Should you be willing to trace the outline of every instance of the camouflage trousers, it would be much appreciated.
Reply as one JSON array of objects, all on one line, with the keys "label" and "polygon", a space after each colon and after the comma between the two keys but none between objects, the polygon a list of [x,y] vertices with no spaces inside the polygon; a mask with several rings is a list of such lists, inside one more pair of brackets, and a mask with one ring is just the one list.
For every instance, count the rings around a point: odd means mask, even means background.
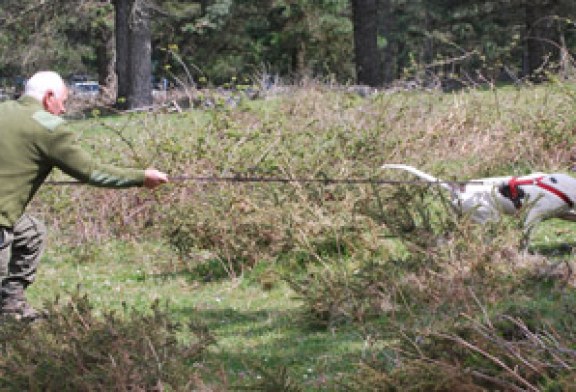
[{"label": "camouflage trousers", "polygon": [[2,300],[11,299],[25,301],[24,294],[26,287],[33,283],[41,256],[43,252],[44,248],[46,233],[46,229],[43,223],[36,219],[28,215],[23,215],[14,226],[13,228],[4,228],[0,227],[0,277],[2,281],[0,291]]}]

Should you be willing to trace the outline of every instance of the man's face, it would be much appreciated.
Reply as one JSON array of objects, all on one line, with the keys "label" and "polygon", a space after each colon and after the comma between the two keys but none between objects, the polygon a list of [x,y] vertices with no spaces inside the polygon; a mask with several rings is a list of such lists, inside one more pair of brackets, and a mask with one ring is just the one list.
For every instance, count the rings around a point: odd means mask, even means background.
[{"label": "man's face", "polygon": [[68,98],[68,90],[66,87],[62,87],[59,91],[54,91],[50,90],[46,92],[43,101],[43,105],[45,109],[52,114],[59,115],[65,113],[65,104]]}]

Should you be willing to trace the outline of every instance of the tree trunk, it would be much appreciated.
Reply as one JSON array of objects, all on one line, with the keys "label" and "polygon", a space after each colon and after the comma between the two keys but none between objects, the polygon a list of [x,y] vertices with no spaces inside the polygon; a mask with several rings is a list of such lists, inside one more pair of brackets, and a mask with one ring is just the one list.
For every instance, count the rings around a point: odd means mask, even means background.
[{"label": "tree trunk", "polygon": [[130,11],[134,0],[114,0],[115,10],[115,16],[116,64],[115,68],[117,76],[117,107],[123,109],[127,109],[127,98],[129,90],[129,86],[130,80],[128,71],[129,63],[129,43],[130,39],[129,24]]},{"label": "tree trunk", "polygon": [[386,38],[386,46],[382,50],[381,56],[382,80],[385,83],[389,83],[393,81],[397,78],[397,64],[398,42],[394,35],[395,22],[392,13],[392,9],[391,0],[379,0],[378,7],[381,12],[378,25],[380,26],[379,34]]},{"label": "tree trunk", "polygon": [[380,85],[381,81],[379,73],[380,68],[377,44],[377,13],[376,0],[352,0],[352,5],[354,32],[355,58],[357,78],[357,83],[375,87]]},{"label": "tree trunk", "polygon": [[151,44],[150,11],[144,0],[115,0],[116,14],[116,70],[118,78],[118,84],[117,103],[119,108],[132,109],[150,106],[153,102],[151,76],[152,78]]},{"label": "tree trunk", "polygon": [[97,35],[95,44],[96,64],[98,76],[98,81],[100,85],[104,86],[108,84],[110,80],[109,70],[110,72],[110,64],[113,60],[114,44],[112,32],[111,30],[106,30],[102,29],[97,32]]},{"label": "tree trunk", "polygon": [[150,9],[146,6],[142,0],[136,0],[132,13],[130,21],[130,34],[129,65],[128,69],[130,82],[127,100],[129,109],[139,108],[152,105],[153,101],[152,94],[151,30],[150,25]]}]

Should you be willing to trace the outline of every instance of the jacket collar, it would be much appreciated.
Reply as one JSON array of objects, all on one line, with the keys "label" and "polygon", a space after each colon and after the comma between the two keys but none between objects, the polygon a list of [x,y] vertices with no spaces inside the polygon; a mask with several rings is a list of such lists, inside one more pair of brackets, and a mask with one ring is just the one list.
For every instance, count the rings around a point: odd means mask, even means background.
[{"label": "jacket collar", "polygon": [[18,102],[25,106],[32,107],[36,107],[40,110],[44,110],[42,103],[35,98],[30,96],[24,95],[19,98],[18,97]]}]

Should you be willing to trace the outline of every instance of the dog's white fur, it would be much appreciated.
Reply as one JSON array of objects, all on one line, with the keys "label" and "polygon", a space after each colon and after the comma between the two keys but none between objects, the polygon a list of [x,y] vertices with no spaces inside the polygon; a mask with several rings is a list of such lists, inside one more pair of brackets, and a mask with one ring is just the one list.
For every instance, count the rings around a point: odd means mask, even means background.
[{"label": "dog's white fur", "polygon": [[[402,164],[383,164],[382,169],[398,169],[410,172],[426,182],[435,183],[450,192],[452,206],[460,212],[469,214],[475,222],[484,223],[500,219],[501,214],[513,215],[519,213],[511,199],[502,195],[499,191],[499,187],[510,182],[513,176],[483,178],[471,180],[461,184],[444,181],[411,166]],[[521,203],[529,210],[525,213],[524,227],[525,241],[527,242],[531,229],[540,221],[551,218],[558,218],[571,221],[576,221],[576,214],[568,203],[557,195],[535,184],[520,185],[525,196]],[[549,174],[543,173],[534,173],[516,179],[520,181],[541,178],[541,182],[558,190],[567,196],[572,202],[576,204],[576,179],[568,175],[560,173]]]}]

